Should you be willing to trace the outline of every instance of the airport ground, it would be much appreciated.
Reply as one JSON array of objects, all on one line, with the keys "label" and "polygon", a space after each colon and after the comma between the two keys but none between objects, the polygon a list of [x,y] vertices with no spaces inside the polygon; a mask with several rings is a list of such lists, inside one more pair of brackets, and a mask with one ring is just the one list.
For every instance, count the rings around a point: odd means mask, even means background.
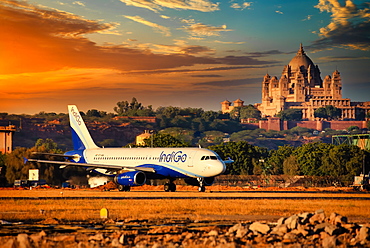
[{"label": "airport ground", "polygon": [[312,212],[321,209],[328,213],[335,212],[346,216],[352,221],[364,223],[370,222],[370,192],[356,192],[349,188],[280,188],[249,188],[212,186],[207,188],[207,192],[198,192],[196,187],[188,186],[178,186],[177,192],[163,192],[162,186],[143,186],[134,188],[129,192],[121,192],[115,189],[108,190],[104,188],[86,189],[23,189],[0,189],[0,219],[8,221],[38,221],[48,218],[56,218],[61,220],[84,221],[99,218],[100,209],[107,208],[111,219],[118,220],[123,219],[180,218],[188,218],[196,220],[229,220],[233,221],[240,220],[263,220],[276,221],[282,216],[296,214],[302,212]]},{"label": "airport ground", "polygon": [[[0,189],[0,247],[82,247],[268,247],[272,244],[284,247],[296,247],[297,243],[310,244],[306,247],[331,247],[330,244],[341,244],[347,247],[369,244],[367,240],[370,236],[359,235],[370,222],[370,194],[366,192],[356,192],[349,188],[250,188],[210,186],[205,192],[198,192],[197,187],[179,186],[176,192],[163,192],[162,186],[143,186],[134,188],[129,192],[120,192],[116,189],[108,189],[104,187],[92,189],[45,189],[41,188],[23,189]],[[285,222],[295,216],[308,216],[312,219],[325,213],[326,217],[322,219],[323,223],[304,227],[312,232],[310,233],[297,229],[291,230],[288,234],[278,235],[273,233],[282,217],[286,218]],[[335,227],[330,235],[329,227],[334,227],[329,222],[325,222],[334,212],[349,219]],[[261,234],[266,227],[270,230],[265,235]],[[252,231],[252,225],[261,229]],[[326,231],[317,229],[324,226]],[[101,210],[106,208],[107,212]]]}]

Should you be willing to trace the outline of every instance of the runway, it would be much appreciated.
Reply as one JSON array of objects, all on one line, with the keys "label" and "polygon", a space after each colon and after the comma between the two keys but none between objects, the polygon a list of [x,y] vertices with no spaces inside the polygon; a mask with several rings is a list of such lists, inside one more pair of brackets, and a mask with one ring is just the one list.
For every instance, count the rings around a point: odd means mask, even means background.
[{"label": "runway", "polygon": [[277,200],[281,199],[292,200],[302,200],[306,199],[319,200],[325,199],[330,200],[370,200],[370,192],[356,192],[352,191],[348,192],[336,191],[211,191],[207,192],[185,191],[172,192],[154,191],[132,191],[128,192],[108,191],[74,190],[46,191],[44,192],[39,190],[36,195],[34,191],[12,192],[17,193],[7,196],[2,196],[2,191],[0,191],[0,200],[46,200],[50,199],[55,200],[72,200],[91,199],[102,200],[146,200],[167,199],[176,200],[174,199],[189,200],[199,199],[210,200]]}]

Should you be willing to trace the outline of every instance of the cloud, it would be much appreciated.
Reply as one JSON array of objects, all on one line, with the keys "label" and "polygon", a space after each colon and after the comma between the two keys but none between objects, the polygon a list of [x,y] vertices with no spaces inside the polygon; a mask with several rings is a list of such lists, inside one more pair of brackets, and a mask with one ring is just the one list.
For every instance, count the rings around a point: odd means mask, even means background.
[{"label": "cloud", "polygon": [[85,3],[84,3],[80,1],[75,1],[71,4],[82,6],[85,7]]},{"label": "cloud", "polygon": [[136,7],[143,8],[156,12],[162,11],[165,8],[184,10],[194,10],[204,12],[211,12],[219,10],[218,4],[215,4],[210,1],[204,0],[189,0],[185,1],[173,0],[119,0],[127,5]]},{"label": "cloud", "polygon": [[129,19],[147,26],[151,27],[155,30],[165,35],[166,36],[171,36],[171,33],[169,28],[165,27],[155,23],[148,21],[143,18],[139,16],[130,16],[124,15],[125,18]]},{"label": "cloud", "polygon": [[247,42],[238,42],[226,41],[228,42],[216,40],[213,42],[224,44],[244,44]]},{"label": "cloud", "polygon": [[304,19],[302,19],[302,21],[306,21],[311,20],[312,16],[313,15],[309,15]]},{"label": "cloud", "polygon": [[320,57],[319,60],[325,62],[332,62],[347,61],[364,60],[369,60],[370,58],[370,57],[366,57],[364,56],[360,57],[350,56],[329,56],[325,57]]},{"label": "cloud", "polygon": [[185,26],[182,28],[192,36],[196,37],[215,36],[220,36],[220,32],[225,32],[232,31],[234,30],[229,29],[228,30],[226,25],[223,25],[219,27],[211,26],[202,23],[198,23],[192,24],[192,23],[187,26]]},{"label": "cloud", "polygon": [[203,46],[191,45],[193,46],[186,46],[181,49],[181,53],[182,52],[186,54],[195,54],[206,53],[213,52],[215,51],[207,47]]},{"label": "cloud", "polygon": [[252,57],[262,57],[272,55],[287,54],[287,53],[282,52],[278,50],[268,50],[270,51],[259,52],[245,53],[251,56]]},{"label": "cloud", "polygon": [[236,9],[244,10],[245,9],[249,9],[251,7],[252,3],[253,2],[245,2],[241,4],[237,3],[232,3],[230,7]]},{"label": "cloud", "polygon": [[[0,55],[0,75],[36,73],[74,69],[95,70],[93,69],[119,71],[123,73],[130,73],[134,71],[150,71],[176,69],[182,67],[205,65],[230,65],[227,70],[233,70],[232,66],[263,66],[276,63],[272,61],[265,61],[256,59],[251,56],[241,56],[211,57],[212,49],[205,46],[188,45],[182,41],[177,41],[178,44],[172,47],[157,45],[157,53],[153,53],[145,44],[141,47],[131,48],[126,45],[98,45],[84,36],[90,34],[110,31],[115,25],[85,19],[62,11],[46,9],[26,4],[25,2],[3,1],[0,4],[0,32],[5,34],[0,41],[0,47],[6,47]],[[195,34],[214,35],[222,31],[228,31],[225,26],[213,27],[202,24],[193,26]],[[135,20],[146,21],[139,17],[130,17]],[[39,81],[48,84],[48,76],[43,80]],[[172,53],[167,53],[167,49],[172,49]]]},{"label": "cloud", "polygon": [[320,28],[319,33],[320,39],[316,40],[310,47],[315,50],[326,49],[333,46],[356,50],[370,51],[370,4],[366,3],[359,5],[354,4],[352,0],[347,0],[343,6],[338,0],[319,0],[319,3],[315,7],[319,9],[322,12],[326,12],[331,13],[331,22],[325,27]]},{"label": "cloud", "polygon": [[244,78],[242,79],[228,80],[216,81],[204,82],[196,84],[197,85],[207,85],[211,86],[224,88],[225,87],[231,88],[235,87],[246,86],[253,86],[257,84],[260,85],[261,78]]}]

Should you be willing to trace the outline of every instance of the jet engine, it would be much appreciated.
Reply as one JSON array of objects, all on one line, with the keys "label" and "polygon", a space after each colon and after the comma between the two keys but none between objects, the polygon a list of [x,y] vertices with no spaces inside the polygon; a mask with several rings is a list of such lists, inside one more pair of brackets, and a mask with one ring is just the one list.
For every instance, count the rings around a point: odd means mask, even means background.
[{"label": "jet engine", "polygon": [[[186,178],[184,181],[188,184],[194,186],[200,186],[199,180],[196,178]],[[213,177],[206,177],[201,179],[203,179],[203,186],[209,186],[213,184],[215,178]]]},{"label": "jet engine", "polygon": [[129,171],[131,172],[126,172],[118,175],[114,178],[114,182],[119,185],[128,186],[140,186],[146,183],[146,174],[140,171]]}]

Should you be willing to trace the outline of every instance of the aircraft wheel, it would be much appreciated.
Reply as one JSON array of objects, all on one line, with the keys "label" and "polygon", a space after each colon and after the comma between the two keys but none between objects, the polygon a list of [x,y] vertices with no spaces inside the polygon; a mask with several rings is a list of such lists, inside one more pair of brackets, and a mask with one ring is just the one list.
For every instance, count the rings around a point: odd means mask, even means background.
[{"label": "aircraft wheel", "polygon": [[176,184],[172,183],[168,183],[164,184],[164,191],[167,192],[175,192],[176,190]]},{"label": "aircraft wheel", "polygon": [[124,186],[122,185],[118,185],[118,190],[120,191],[124,191]]},{"label": "aircraft wheel", "polygon": [[201,192],[205,192],[206,189],[205,186],[199,186],[198,191]]},{"label": "aircraft wheel", "polygon": [[119,191],[123,191],[127,192],[130,191],[130,186],[118,185],[118,189]]},{"label": "aircraft wheel", "polygon": [[164,191],[166,192],[170,192],[171,191],[171,187],[169,183],[165,183],[164,186]]},{"label": "aircraft wheel", "polygon": [[170,183],[170,190],[171,192],[175,192],[176,190],[176,184],[172,183]]}]

